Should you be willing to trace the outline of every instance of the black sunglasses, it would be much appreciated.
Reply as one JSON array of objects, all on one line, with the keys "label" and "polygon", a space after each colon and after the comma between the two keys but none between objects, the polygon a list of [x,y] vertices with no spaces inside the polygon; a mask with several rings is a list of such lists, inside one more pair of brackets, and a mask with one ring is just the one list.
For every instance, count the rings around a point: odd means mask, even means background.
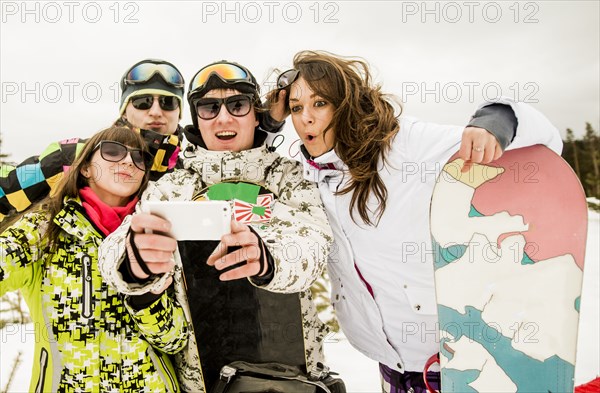
[{"label": "black sunglasses", "polygon": [[[154,102],[154,95],[141,95],[132,98],[130,100],[134,108],[140,110],[147,110],[151,108]],[[162,110],[171,111],[176,110],[179,106],[179,100],[173,96],[169,96],[159,95],[158,98],[159,105]]]},{"label": "black sunglasses", "polygon": [[237,117],[242,117],[248,114],[252,107],[252,102],[253,96],[248,94],[240,94],[222,98],[201,98],[193,101],[193,104],[199,117],[204,120],[210,120],[216,118],[219,114],[223,103],[230,115]]},{"label": "black sunglasses", "polygon": [[119,162],[125,158],[129,152],[133,163],[139,170],[145,171],[148,163],[150,163],[152,159],[151,155],[147,152],[139,149],[130,148],[118,142],[105,140],[99,142],[91,151],[90,155],[94,153],[96,150],[100,149],[101,157],[105,160],[111,162]]},{"label": "black sunglasses", "polygon": [[299,70],[294,69],[290,69],[286,71],[285,71],[278,76],[277,81],[277,88],[279,89],[283,89],[295,82],[299,75]]},{"label": "black sunglasses", "polygon": [[[319,80],[323,78],[327,75],[328,71],[331,72],[331,67],[326,64],[321,64],[317,62],[311,62],[304,65],[302,78],[308,81],[314,81]],[[293,83],[299,78],[300,74],[300,70],[296,69],[289,69],[280,74],[277,79],[277,90],[285,89]]]}]

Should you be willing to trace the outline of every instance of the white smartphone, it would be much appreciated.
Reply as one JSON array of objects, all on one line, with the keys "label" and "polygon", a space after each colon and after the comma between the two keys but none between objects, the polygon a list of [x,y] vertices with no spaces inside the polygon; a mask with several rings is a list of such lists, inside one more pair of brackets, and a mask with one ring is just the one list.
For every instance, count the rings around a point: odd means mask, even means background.
[{"label": "white smartphone", "polygon": [[172,225],[170,235],[177,240],[219,240],[223,235],[231,232],[230,224],[231,216],[231,206],[229,202],[225,201],[209,201],[146,201],[142,203],[142,211],[153,214],[165,219],[169,220]]}]

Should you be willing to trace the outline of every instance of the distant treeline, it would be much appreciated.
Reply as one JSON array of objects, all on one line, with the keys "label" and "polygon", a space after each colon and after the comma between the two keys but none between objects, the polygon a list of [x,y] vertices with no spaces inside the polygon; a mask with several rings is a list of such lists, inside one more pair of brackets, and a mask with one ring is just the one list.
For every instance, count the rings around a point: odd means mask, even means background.
[{"label": "distant treeline", "polygon": [[592,128],[591,123],[586,123],[585,132],[582,138],[576,139],[572,130],[567,128],[567,135],[563,149],[562,156],[571,166],[579,178],[584,188],[587,197],[594,197],[600,199],[600,134]]}]

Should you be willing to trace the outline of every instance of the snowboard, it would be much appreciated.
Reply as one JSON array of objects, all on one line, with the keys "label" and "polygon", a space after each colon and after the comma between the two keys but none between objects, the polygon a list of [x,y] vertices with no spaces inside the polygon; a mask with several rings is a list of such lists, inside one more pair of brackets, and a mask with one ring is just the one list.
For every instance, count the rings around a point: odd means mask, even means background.
[{"label": "snowboard", "polygon": [[463,162],[456,153],[442,169],[433,192],[430,210],[430,221],[434,255],[434,269],[440,340],[441,391],[445,392],[573,392],[580,302],[587,229],[587,204],[581,184],[570,166],[559,156],[544,146],[537,145],[505,152],[500,159],[490,164],[472,166],[468,172],[461,173]]},{"label": "snowboard", "polygon": [[[299,367],[306,372],[306,363],[300,293],[286,294],[270,292],[252,285],[248,279],[220,281],[219,276],[224,272],[207,265],[206,261],[220,241],[178,241],[180,254],[194,257],[183,258],[183,274],[186,285],[192,323],[194,330],[206,393],[210,392],[220,377],[222,367],[236,361],[255,363],[277,362]],[[269,206],[274,196],[263,188],[246,183],[228,184],[219,183],[210,187],[194,199],[232,200],[236,220],[245,223],[267,222],[271,214]]]}]

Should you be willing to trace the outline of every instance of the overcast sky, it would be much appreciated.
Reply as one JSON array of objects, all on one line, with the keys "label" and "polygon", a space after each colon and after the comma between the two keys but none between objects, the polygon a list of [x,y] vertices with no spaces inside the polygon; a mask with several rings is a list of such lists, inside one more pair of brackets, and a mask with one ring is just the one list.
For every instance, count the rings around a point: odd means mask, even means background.
[{"label": "overcast sky", "polygon": [[[222,59],[232,60],[247,66],[265,86],[265,92],[274,78],[272,69],[289,69],[294,53],[304,49],[321,49],[344,55],[361,56],[371,64],[376,81],[382,84],[384,91],[399,96],[404,102],[404,114],[439,123],[465,124],[478,103],[501,94],[527,102],[539,109],[564,133],[567,126],[581,135],[588,120],[598,130],[600,114],[599,1],[547,1],[368,2],[364,1],[254,2],[131,1],[85,2],[73,1],[41,2],[1,1],[0,74],[2,91],[0,113],[2,149],[14,162],[39,153],[51,142],[73,136],[88,136],[110,124],[117,116],[119,95],[117,82],[130,65],[144,58],[162,58],[177,64],[187,81],[197,70],[208,63]],[[282,154],[295,155],[291,123],[286,129]],[[183,123],[190,123],[189,108],[185,105]]]}]

